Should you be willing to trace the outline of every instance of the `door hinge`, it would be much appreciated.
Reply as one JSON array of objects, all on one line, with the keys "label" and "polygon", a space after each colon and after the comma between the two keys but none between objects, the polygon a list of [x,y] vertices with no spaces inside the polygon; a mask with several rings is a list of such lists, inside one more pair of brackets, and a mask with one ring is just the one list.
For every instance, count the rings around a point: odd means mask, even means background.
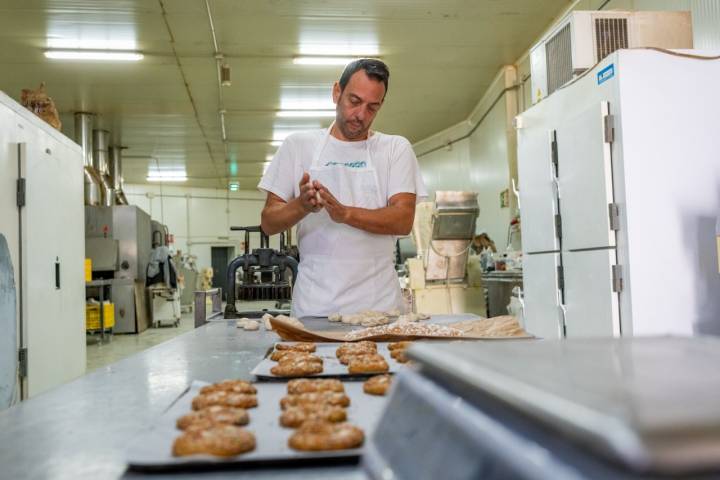
[{"label": "door hinge", "polygon": [[26,378],[28,373],[28,352],[26,346],[18,350],[19,374],[20,378]]},{"label": "door hinge", "polygon": [[559,173],[558,168],[558,151],[556,131],[551,131],[551,161],[554,171],[554,177],[558,177]]},{"label": "door hinge", "polygon": [[614,143],[614,115],[607,115],[603,117],[604,131],[604,143]]},{"label": "door hinge", "polygon": [[558,239],[562,238],[562,222],[561,215],[559,214],[555,214],[554,218],[555,226],[555,230],[556,236]]},{"label": "door hinge", "polygon": [[564,290],[564,269],[562,265],[558,265],[557,268],[557,282],[558,288],[562,293]]},{"label": "door hinge", "polygon": [[609,221],[610,229],[614,231],[620,230],[620,220],[619,207],[617,203],[609,203],[608,205]]},{"label": "door hinge", "polygon": [[624,279],[621,265],[612,265],[612,288],[613,292],[619,293],[623,291],[624,284],[623,283]]},{"label": "door hinge", "polygon": [[26,178],[18,178],[16,182],[16,202],[18,207],[24,207],[26,203]]}]

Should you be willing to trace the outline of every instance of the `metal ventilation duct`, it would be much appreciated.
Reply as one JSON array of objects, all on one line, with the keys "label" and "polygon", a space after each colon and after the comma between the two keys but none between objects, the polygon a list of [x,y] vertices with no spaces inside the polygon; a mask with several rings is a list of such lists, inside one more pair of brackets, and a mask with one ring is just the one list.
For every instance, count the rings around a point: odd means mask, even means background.
[{"label": "metal ventilation duct", "polygon": [[76,112],[74,117],[75,121],[75,140],[81,146],[82,150],[84,166],[84,196],[86,205],[100,205],[102,201],[101,179],[98,173],[93,167],[92,127],[94,118],[93,114],[85,112]]},{"label": "metal ventilation duct", "polygon": [[113,206],[115,203],[115,194],[110,176],[109,163],[109,132],[105,130],[93,130],[93,165],[100,175],[103,194],[103,206]]},{"label": "metal ventilation duct", "polygon": [[115,194],[116,203],[122,205],[127,205],[128,203],[123,190],[123,182],[124,184],[122,168],[122,151],[127,147],[118,146],[110,147],[110,161],[109,165],[110,169],[110,176]]}]

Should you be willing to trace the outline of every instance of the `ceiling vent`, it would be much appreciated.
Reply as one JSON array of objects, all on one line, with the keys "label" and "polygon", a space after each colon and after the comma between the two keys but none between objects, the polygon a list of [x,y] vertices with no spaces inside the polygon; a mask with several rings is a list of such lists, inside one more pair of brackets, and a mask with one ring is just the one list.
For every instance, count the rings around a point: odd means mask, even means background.
[{"label": "ceiling vent", "polygon": [[653,47],[673,49],[688,49],[693,47],[691,17],[690,12],[640,12],[618,11],[576,11],[571,13],[556,25],[544,39],[532,48],[530,54],[533,97],[533,104],[551,94],[581,73],[590,68],[615,51],[624,48]]}]

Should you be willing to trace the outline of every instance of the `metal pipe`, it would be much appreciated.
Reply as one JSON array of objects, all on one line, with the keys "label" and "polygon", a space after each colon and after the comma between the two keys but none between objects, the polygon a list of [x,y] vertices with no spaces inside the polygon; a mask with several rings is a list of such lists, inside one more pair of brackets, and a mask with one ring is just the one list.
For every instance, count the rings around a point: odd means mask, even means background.
[{"label": "metal pipe", "polygon": [[115,200],[118,205],[127,205],[128,203],[123,190],[124,184],[122,165],[122,151],[127,147],[118,146],[110,147],[109,174],[114,192],[115,192]]},{"label": "metal pipe", "polygon": [[82,149],[84,168],[84,194],[85,204],[96,206],[102,204],[102,193],[99,176],[93,167],[92,128],[94,118],[93,114],[85,112],[76,112],[74,116],[75,124],[75,139]]},{"label": "metal pipe", "polygon": [[113,206],[115,203],[115,193],[109,171],[109,132],[105,130],[99,130],[97,129],[92,131],[93,145],[93,165],[100,175],[101,181],[101,186],[103,193],[103,206]]}]

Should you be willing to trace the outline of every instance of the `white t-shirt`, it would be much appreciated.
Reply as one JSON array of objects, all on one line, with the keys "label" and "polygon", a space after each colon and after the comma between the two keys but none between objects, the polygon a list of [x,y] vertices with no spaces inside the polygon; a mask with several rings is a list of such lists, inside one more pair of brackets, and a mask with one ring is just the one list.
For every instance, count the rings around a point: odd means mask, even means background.
[{"label": "white t-shirt", "polygon": [[[338,168],[366,161],[366,145],[377,172],[381,196],[387,202],[394,195],[400,193],[416,193],[418,202],[427,197],[427,192],[420,173],[417,159],[408,140],[403,137],[374,132],[367,141],[346,142],[337,139],[331,135],[321,154],[320,163],[325,166],[329,161],[338,164]],[[297,133],[288,136],[276,153],[260,182],[258,188],[276,195],[287,202],[299,195],[299,183],[304,172],[309,172],[315,154],[324,138],[325,129]]]}]

